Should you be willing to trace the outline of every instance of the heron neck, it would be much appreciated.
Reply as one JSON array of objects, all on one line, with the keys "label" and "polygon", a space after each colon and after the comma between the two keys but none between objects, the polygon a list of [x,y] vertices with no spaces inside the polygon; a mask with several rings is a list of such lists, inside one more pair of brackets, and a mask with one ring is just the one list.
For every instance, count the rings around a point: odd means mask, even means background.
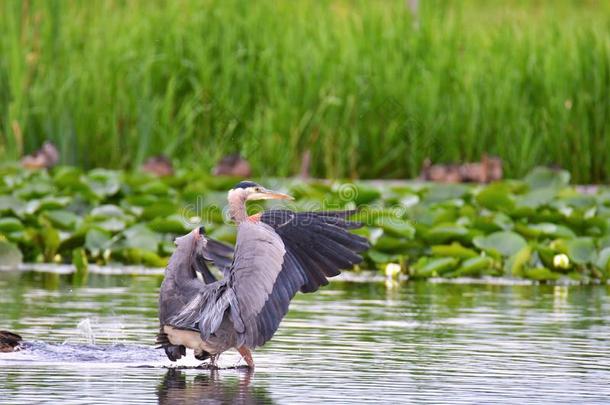
[{"label": "heron neck", "polygon": [[229,196],[228,200],[229,204],[229,212],[232,220],[237,224],[244,222],[247,218],[246,205],[246,200],[245,195],[235,194]]}]

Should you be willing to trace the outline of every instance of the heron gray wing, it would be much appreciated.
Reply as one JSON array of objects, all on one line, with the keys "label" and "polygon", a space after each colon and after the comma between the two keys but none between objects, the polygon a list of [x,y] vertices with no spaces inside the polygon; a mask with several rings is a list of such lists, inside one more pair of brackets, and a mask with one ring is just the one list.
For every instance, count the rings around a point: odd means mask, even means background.
[{"label": "heron gray wing", "polygon": [[234,261],[230,271],[229,287],[234,295],[234,303],[231,307],[230,315],[237,334],[239,345],[245,345],[249,347],[257,346],[261,336],[264,332],[260,328],[259,316],[271,294],[278,275],[281,271],[285,253],[284,245],[280,237],[269,225],[259,222],[244,222],[238,226],[236,249]]},{"label": "heron gray wing", "polygon": [[271,210],[263,213],[261,221],[271,226],[282,240],[286,251],[282,267],[269,298],[257,317],[259,336],[255,343],[259,346],[270,340],[288,310],[290,302],[297,291],[308,292],[316,291],[320,286],[328,284],[327,278],[338,275],[341,269],[347,269],[363,260],[359,253],[369,248],[369,244],[366,238],[350,233],[349,229],[360,228],[361,224],[347,220],[355,211],[311,212],[302,212],[298,213],[288,210]]}]

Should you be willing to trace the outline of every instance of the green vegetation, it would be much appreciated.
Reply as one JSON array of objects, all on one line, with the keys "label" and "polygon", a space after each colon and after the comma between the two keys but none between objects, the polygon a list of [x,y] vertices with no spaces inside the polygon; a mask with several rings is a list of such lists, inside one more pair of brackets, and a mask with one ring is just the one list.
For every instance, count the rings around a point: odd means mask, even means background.
[{"label": "green vegetation", "polygon": [[257,175],[287,176],[297,172],[303,151],[311,149],[313,175],[331,177],[391,178],[416,176],[426,156],[437,162],[476,160],[485,152],[502,156],[508,176],[520,177],[537,164],[557,164],[569,170],[577,183],[609,180],[610,120],[610,2],[557,0],[492,2],[481,0],[458,1],[422,0],[415,20],[403,1],[254,1],[20,1],[6,0],[0,6],[0,158],[15,159],[49,139],[59,146],[63,163],[87,167],[133,168],[151,154],[166,153],[179,160],[195,163],[207,171],[223,154],[239,151],[250,160]]},{"label": "green vegetation", "polygon": [[[585,282],[595,279],[606,280],[610,277],[610,188],[602,188],[587,196],[569,185],[569,173],[537,169],[521,180],[513,180],[484,185],[446,185],[404,182],[395,185],[368,183],[343,183],[264,180],[263,184],[286,190],[296,197],[293,208],[299,210],[359,208],[355,218],[368,226],[356,231],[368,237],[372,244],[362,268],[385,270],[387,263],[397,263],[412,279],[495,276],[548,280],[564,278]],[[203,224],[212,237],[233,243],[235,228],[225,220],[226,191],[236,183],[237,179],[212,177],[201,172],[181,170],[175,176],[158,179],[147,174],[96,169],[86,172],[66,165],[50,171],[28,171],[6,165],[0,172],[0,262],[5,265],[27,262],[58,262],[75,264],[79,277],[86,278],[87,263],[107,264],[122,263],[163,267],[174,248],[173,238]],[[255,213],[263,207],[256,204],[248,208]]]}]

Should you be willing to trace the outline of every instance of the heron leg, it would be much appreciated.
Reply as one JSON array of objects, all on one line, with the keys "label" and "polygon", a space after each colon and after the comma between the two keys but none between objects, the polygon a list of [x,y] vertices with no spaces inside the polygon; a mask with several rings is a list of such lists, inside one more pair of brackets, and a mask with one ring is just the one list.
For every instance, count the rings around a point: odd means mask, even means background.
[{"label": "heron leg", "polygon": [[239,348],[236,348],[248,366],[249,368],[254,369],[255,366],[254,363],[251,352],[247,347],[243,346]]}]

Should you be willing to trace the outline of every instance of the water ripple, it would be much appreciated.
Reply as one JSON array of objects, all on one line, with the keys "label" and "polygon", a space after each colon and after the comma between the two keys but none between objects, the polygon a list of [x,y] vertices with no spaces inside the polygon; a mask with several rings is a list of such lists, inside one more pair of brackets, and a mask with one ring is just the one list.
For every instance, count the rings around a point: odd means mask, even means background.
[{"label": "water ripple", "polygon": [[[522,403],[527,402],[578,403],[606,403],[610,395],[607,382],[610,378],[610,306],[608,286],[551,286],[428,284],[411,283],[389,292],[380,284],[334,283],[319,294],[297,296],[287,317],[274,339],[255,353],[256,373],[239,370],[166,369],[170,364],[161,351],[152,347],[157,328],[156,311],[158,280],[149,277],[130,279],[106,276],[92,282],[92,287],[77,288],[61,283],[56,291],[42,288],[43,279],[22,276],[5,283],[0,274],[0,327],[20,332],[30,342],[24,351],[0,355],[0,403],[166,403],[344,403]],[[220,365],[231,366],[240,359],[234,352],[221,356]],[[193,367],[198,364],[192,356],[179,365]],[[95,346],[83,329],[83,319],[95,339]]]}]

